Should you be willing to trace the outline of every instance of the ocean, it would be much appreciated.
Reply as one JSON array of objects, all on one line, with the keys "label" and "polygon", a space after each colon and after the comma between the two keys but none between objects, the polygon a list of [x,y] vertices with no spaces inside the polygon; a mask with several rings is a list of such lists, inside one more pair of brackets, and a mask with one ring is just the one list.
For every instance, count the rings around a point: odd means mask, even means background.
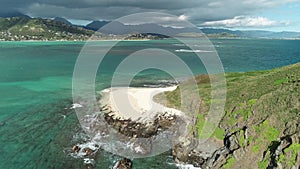
[{"label": "ocean", "polygon": [[[70,107],[72,106],[72,79],[74,67],[77,58],[85,42],[0,42],[0,162],[0,169],[40,168],[87,168],[82,159],[77,159],[70,154],[71,148],[75,145],[89,140],[80,127],[76,114]],[[244,72],[270,69],[300,62],[300,41],[296,40],[243,39],[211,39],[219,55],[226,72]],[[96,90],[99,91],[105,88],[109,87],[113,73],[118,63],[124,59],[124,53],[129,53],[139,49],[139,46],[156,47],[176,52],[187,64],[195,75],[207,72],[195,58],[192,54],[174,40],[151,40],[149,41],[127,41],[120,43],[117,51],[109,54],[102,64],[96,78]],[[134,168],[138,169],[157,168],[155,169],[176,168],[169,151],[157,156],[133,160]],[[172,79],[166,72],[155,70],[147,70],[139,73],[132,83],[133,86],[142,86],[146,84],[154,84],[161,81]],[[94,156],[96,168],[111,168],[115,162],[122,157],[101,150]],[[110,46],[110,41],[100,42],[103,47]]]}]

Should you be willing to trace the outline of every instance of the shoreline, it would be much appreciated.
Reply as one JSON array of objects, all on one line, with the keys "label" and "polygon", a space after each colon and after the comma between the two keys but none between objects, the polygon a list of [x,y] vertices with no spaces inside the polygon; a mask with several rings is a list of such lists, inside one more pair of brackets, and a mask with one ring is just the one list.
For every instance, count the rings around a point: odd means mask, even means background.
[{"label": "shoreline", "polygon": [[131,39],[133,40],[127,39],[110,39],[96,40],[92,40],[86,39],[88,40],[28,40],[12,41],[4,41],[0,40],[0,42],[95,42],[110,41],[144,41],[159,40],[163,40],[161,39]]},{"label": "shoreline", "polygon": [[[14,41],[0,40],[0,44],[2,42],[85,42],[94,42],[117,41],[142,41],[161,40],[165,40],[163,39],[127,39],[108,39],[96,40],[92,40],[86,39],[88,40],[22,40]],[[239,37],[235,38],[229,37],[211,37],[207,36],[208,39],[213,40],[222,40],[226,39],[231,40],[244,40],[242,39],[249,40],[285,40],[290,41],[288,40],[299,41],[300,39],[300,38],[257,38]]]},{"label": "shoreline", "polygon": [[140,87],[118,87],[108,88],[100,91],[101,98],[100,98],[99,102],[102,107],[105,106],[108,108],[106,111],[109,115],[122,120],[125,119],[130,119],[133,121],[145,123],[149,122],[154,120],[156,116],[162,113],[166,112],[172,115],[182,115],[182,112],[176,109],[167,107],[154,101],[154,96],[161,93],[168,91],[173,91],[179,86],[171,86],[169,87],[154,88]]}]

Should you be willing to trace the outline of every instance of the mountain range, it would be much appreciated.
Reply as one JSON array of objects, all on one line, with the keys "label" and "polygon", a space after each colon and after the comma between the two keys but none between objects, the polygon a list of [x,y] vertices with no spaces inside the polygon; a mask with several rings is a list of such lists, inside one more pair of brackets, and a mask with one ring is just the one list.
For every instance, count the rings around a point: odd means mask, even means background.
[{"label": "mountain range", "polygon": [[22,17],[16,17],[0,18],[0,40],[12,41],[27,40],[85,40],[94,33],[94,31],[88,30],[78,26],[66,24],[64,22],[51,19],[35,18],[26,17],[20,16]]},{"label": "mountain range", "polygon": [[16,11],[8,11],[10,12],[4,11],[0,11],[0,18],[16,17],[24,17],[31,18],[31,17],[20,12]]},{"label": "mountain range", "polygon": [[204,33],[208,35],[214,35],[214,34],[218,35],[222,34],[235,35],[236,37],[255,38],[274,38],[278,39],[285,38],[300,38],[300,32],[292,32],[286,31],[278,32],[259,30],[242,30],[244,31],[238,30],[221,29],[211,28],[201,28],[200,30]]},{"label": "mountain range", "polygon": [[[61,17],[55,17],[54,19],[32,18],[19,12],[12,12],[10,13],[0,13],[0,40],[85,40],[95,32],[101,28],[101,36],[110,34],[117,35],[125,35],[127,34],[149,32],[156,34],[162,32],[169,36],[191,33],[197,31],[197,30],[189,28],[176,28],[163,26],[156,24],[125,25],[125,24],[119,22],[101,21],[94,21],[86,25],[75,25],[66,19]],[[198,28],[210,38],[263,38],[286,39],[296,39],[300,38],[300,32],[277,32],[258,30],[235,30],[215,28]],[[105,27],[109,22],[110,24]]]},{"label": "mountain range", "polygon": [[[201,31],[209,37],[229,37],[252,38],[268,38],[281,39],[296,38],[300,38],[300,32],[296,32],[286,31],[278,32],[259,30],[233,30],[221,28],[199,28]],[[169,34],[174,35],[184,32],[192,32],[195,30],[191,29],[186,29],[179,28],[165,27],[155,24],[130,25],[125,25],[119,22],[113,22],[111,26],[110,24],[109,29],[104,27],[102,31],[106,31],[106,33],[114,33],[118,32],[122,34],[129,33],[133,33],[129,31],[132,30],[149,31],[160,32],[164,32],[168,31]],[[86,29],[88,29],[96,31],[98,30],[107,24],[111,22],[108,21],[93,21],[85,26]]]}]

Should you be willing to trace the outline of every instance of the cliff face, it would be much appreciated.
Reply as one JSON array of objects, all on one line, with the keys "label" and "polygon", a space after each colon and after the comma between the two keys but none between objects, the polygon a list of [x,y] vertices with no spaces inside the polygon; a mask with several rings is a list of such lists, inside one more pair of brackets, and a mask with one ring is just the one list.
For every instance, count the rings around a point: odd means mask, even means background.
[{"label": "cliff face", "polygon": [[[197,144],[197,134],[192,134],[179,144],[173,151],[174,158],[179,162],[189,163],[204,168],[299,168],[300,162],[300,95],[300,63],[293,65],[268,71],[244,73],[230,73],[226,75],[227,81],[227,97],[224,115],[215,132],[209,140],[209,144],[215,145],[212,149],[205,151],[199,149],[199,144]],[[198,133],[201,132],[201,123],[203,123],[210,103],[209,76],[202,75],[195,78],[199,83],[200,94],[202,99],[201,106],[197,121],[194,126]],[[178,106],[180,99],[180,92],[178,91],[166,92],[167,98],[172,98],[167,104],[174,107]]]}]

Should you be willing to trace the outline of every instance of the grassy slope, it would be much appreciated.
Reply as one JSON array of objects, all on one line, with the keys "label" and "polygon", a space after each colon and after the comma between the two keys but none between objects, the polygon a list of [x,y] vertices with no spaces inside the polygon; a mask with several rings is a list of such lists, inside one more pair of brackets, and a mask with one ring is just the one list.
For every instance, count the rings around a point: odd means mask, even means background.
[{"label": "grassy slope", "polygon": [[36,18],[14,17],[12,18],[0,18],[0,31],[9,31],[13,34],[18,35],[42,36],[50,38],[51,37],[56,36],[55,33],[58,32],[66,32],[75,34],[86,35],[90,35],[94,32],[79,27],[71,26],[64,24],[64,23],[48,19]]},{"label": "grassy slope", "polygon": [[[291,137],[296,138],[296,142],[286,147],[275,160],[278,164],[280,162],[284,168],[289,168],[294,164],[299,163],[300,155],[299,143],[300,103],[300,63],[267,71],[240,73],[230,73],[226,74],[227,86],[227,99],[223,118],[213,136],[220,139],[234,134],[239,147],[234,156],[228,156],[225,164],[222,168],[238,168],[247,166],[250,168],[266,168],[272,164],[272,151],[287,137]],[[198,118],[198,123],[195,125],[199,132],[200,132],[207,111],[210,103],[210,90],[209,77],[205,75],[201,75],[196,77],[200,91],[200,95],[202,99],[200,111]],[[175,91],[166,93],[168,101],[167,105],[173,107],[180,107],[180,89]]]}]

